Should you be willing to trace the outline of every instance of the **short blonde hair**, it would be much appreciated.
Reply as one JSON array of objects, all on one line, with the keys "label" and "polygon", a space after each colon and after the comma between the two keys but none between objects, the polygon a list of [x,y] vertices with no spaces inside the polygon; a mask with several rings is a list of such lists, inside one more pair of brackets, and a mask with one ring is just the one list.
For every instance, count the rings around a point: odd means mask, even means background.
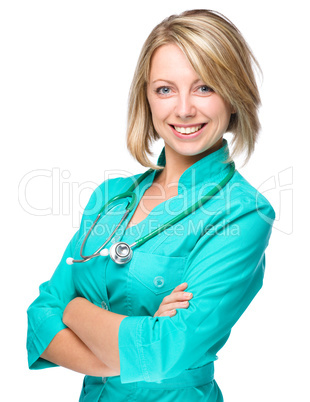
[{"label": "short blonde hair", "polygon": [[244,164],[246,164],[254,150],[260,128],[258,116],[258,109],[261,103],[260,97],[253,70],[254,64],[261,73],[260,67],[251,50],[242,35],[232,22],[218,12],[203,9],[186,11],[178,15],[173,15],[165,19],[153,29],[142,48],[134,75],[130,90],[129,97],[127,128],[127,148],[132,155],[141,165],[155,169],[163,169],[149,160],[148,154],[153,155],[150,149],[152,142],[160,138],[153,125],[151,112],[146,94],[150,71],[152,55],[159,46],[173,43],[179,46],[200,78],[233,107],[236,112],[232,115],[226,132],[231,132],[233,136],[232,142],[233,150],[226,163],[232,161],[236,155],[246,151],[246,158]]}]

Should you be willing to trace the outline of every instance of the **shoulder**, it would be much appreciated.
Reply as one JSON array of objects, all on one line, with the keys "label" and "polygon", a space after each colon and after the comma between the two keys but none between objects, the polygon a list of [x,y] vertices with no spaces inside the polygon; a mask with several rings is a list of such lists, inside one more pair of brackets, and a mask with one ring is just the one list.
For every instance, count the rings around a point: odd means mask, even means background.
[{"label": "shoulder", "polygon": [[217,233],[225,229],[237,227],[243,229],[243,233],[248,233],[253,239],[256,235],[262,237],[269,236],[276,216],[274,209],[266,197],[253,186],[237,171],[224,188],[222,195],[216,196],[214,201],[209,206],[207,210],[208,216],[212,215],[211,219],[208,219],[208,223],[204,229],[204,233],[212,228],[212,232]]},{"label": "shoulder", "polygon": [[213,201],[207,213],[212,215],[204,229],[201,237],[208,241],[212,238],[226,247],[234,245],[238,249],[267,247],[276,215],[271,203],[237,171],[230,181],[224,188],[223,194]]},{"label": "shoulder", "polygon": [[229,183],[228,192],[229,190],[228,198],[232,205],[236,205],[240,207],[243,213],[248,213],[252,211],[257,211],[258,214],[262,214],[268,218],[273,221],[276,215],[274,209],[268,199],[259,191],[253,186],[237,171]]}]

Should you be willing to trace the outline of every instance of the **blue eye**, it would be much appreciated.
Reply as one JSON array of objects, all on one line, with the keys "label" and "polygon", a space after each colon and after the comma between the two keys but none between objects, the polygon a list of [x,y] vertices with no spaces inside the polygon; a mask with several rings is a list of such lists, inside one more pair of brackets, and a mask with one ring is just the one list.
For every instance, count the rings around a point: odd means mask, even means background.
[{"label": "blue eye", "polygon": [[170,93],[170,88],[165,86],[161,87],[160,87],[156,89],[156,93],[166,95]]},{"label": "blue eye", "polygon": [[204,86],[200,86],[199,89],[199,91],[200,89],[202,93],[209,93],[214,91],[209,87],[206,85],[202,85]]}]

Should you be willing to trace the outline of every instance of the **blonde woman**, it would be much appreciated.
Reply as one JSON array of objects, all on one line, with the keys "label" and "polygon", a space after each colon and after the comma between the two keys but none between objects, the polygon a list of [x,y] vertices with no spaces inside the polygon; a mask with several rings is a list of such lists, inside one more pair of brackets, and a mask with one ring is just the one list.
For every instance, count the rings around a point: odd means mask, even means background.
[{"label": "blonde woman", "polygon": [[[143,46],[131,87],[129,103],[127,144],[130,152],[141,165],[149,168],[148,172],[127,178],[118,178],[106,181],[95,190],[85,210],[79,229],[72,239],[51,279],[40,286],[40,294],[28,309],[29,324],[27,345],[30,369],[39,369],[59,365],[85,374],[80,401],[223,401],[223,396],[214,378],[214,364],[218,352],[226,342],[233,327],[262,286],[265,266],[265,252],[271,234],[275,213],[270,203],[235,170],[234,156],[244,152],[248,161],[254,149],[260,127],[257,114],[260,99],[253,71],[253,64],[258,64],[238,29],[223,15],[209,10],[191,10],[168,18],[154,28]],[[148,158],[152,142],[161,137],[165,144],[155,166]],[[232,154],[223,135],[228,132],[233,133]],[[127,214],[126,207],[135,199],[135,206]],[[117,198],[129,189],[135,194]],[[108,236],[115,229],[115,236]],[[106,202],[112,199],[108,209]]]}]

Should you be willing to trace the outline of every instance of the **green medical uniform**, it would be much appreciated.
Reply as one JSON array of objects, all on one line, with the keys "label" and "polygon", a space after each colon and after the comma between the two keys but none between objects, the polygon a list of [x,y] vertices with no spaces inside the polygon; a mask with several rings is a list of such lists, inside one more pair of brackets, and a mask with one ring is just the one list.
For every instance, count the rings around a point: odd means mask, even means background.
[{"label": "green medical uniform", "polygon": [[[102,378],[85,376],[80,401],[181,401],[203,401],[214,402],[223,401],[223,396],[213,376],[213,363],[217,358],[217,353],[227,341],[233,326],[243,313],[262,286],[265,267],[265,252],[271,234],[275,213],[267,199],[248,183],[237,170],[229,183],[208,202],[178,223],[133,250],[133,260],[123,265],[118,265],[108,256],[95,258],[85,263],[66,265],[67,257],[79,259],[80,247],[86,233],[101,207],[111,198],[127,190],[139,175],[123,178],[110,179],[101,184],[93,193],[83,215],[80,228],[73,237],[51,279],[40,286],[40,294],[28,309],[28,335],[27,344],[29,365],[30,369],[40,369],[55,366],[39,357],[56,334],[65,327],[62,321],[62,314],[68,302],[78,296],[84,297],[96,305],[116,313],[128,316],[121,322],[119,332],[120,376]],[[160,226],[193,204],[206,194],[227,175],[230,166],[223,163],[229,153],[228,142],[224,138],[222,148],[206,156],[189,167],[181,176],[178,183],[178,195],[157,205],[144,220],[135,226],[125,229],[134,211],[132,211],[109,245],[116,241],[123,240],[129,244]],[[114,229],[122,217],[129,200],[118,200],[107,214],[103,215],[89,238],[85,248],[85,255],[95,252]],[[164,297],[170,294],[175,287],[184,282],[189,283],[186,291],[194,293],[188,308],[178,310],[174,317],[153,317]],[[154,171],[135,189],[137,204],[158,173]],[[165,147],[157,160],[159,165],[165,166]]]}]

